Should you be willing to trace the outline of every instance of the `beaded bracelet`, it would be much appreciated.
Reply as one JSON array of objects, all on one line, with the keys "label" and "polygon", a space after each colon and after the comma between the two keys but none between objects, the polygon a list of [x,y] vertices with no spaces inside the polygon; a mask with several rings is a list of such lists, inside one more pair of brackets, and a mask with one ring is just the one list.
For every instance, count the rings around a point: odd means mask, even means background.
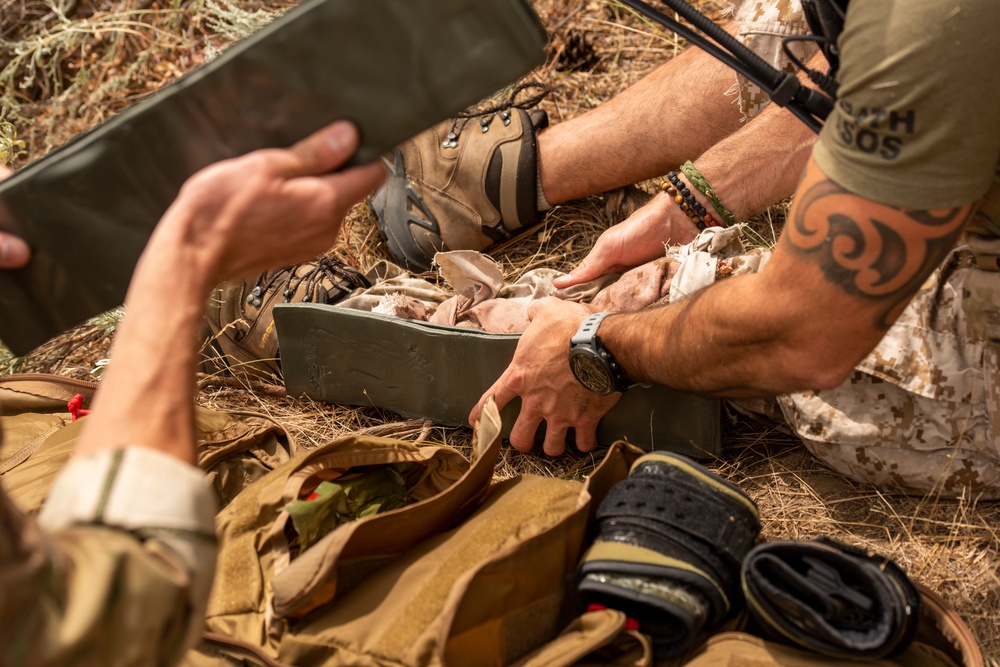
[{"label": "beaded bracelet", "polygon": [[710,202],[715,210],[728,226],[735,224],[735,215],[724,206],[715,190],[710,186],[704,177],[693,164],[691,161],[688,161],[680,167],[681,171],[688,179]]},{"label": "beaded bracelet", "polygon": [[719,222],[707,212],[704,206],[692,195],[690,191],[680,180],[677,172],[672,171],[667,174],[667,182],[660,184],[659,189],[667,193],[696,226],[700,230],[713,226],[721,226]]}]

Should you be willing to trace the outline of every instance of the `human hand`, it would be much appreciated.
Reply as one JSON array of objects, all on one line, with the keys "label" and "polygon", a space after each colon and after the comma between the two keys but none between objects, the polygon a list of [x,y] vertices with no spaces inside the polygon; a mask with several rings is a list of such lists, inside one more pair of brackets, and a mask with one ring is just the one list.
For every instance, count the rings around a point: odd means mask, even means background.
[{"label": "human hand", "polygon": [[[359,134],[350,123],[337,122],[287,149],[265,149],[210,166],[189,178],[155,230],[135,269],[126,298],[127,314],[119,327],[111,355],[113,361],[104,377],[76,451],[80,453],[128,443],[161,450],[185,461],[194,462],[193,374],[206,297],[212,287],[225,278],[249,276],[275,266],[292,265],[319,256],[333,245],[343,217],[352,205],[378,186],[385,175],[380,163],[329,173],[355,153]],[[170,295],[170,307],[164,308],[163,295]]]},{"label": "human hand", "polygon": [[21,268],[27,264],[30,258],[30,248],[22,239],[2,232],[0,232],[0,269],[16,269]]},{"label": "human hand", "polygon": [[[0,269],[17,269],[22,267],[27,264],[30,258],[30,248],[22,239],[0,231]],[[0,164],[0,181],[11,175],[12,171],[6,167]]]},{"label": "human hand", "polygon": [[681,244],[689,242],[697,233],[697,228],[665,194],[653,199],[627,219],[605,230],[601,235],[590,252],[579,265],[567,275],[555,279],[552,284],[558,288],[564,288],[594,279],[611,272],[621,273],[664,255],[666,244]]},{"label": "human hand", "polygon": [[319,256],[334,244],[342,221],[349,209],[382,182],[385,173],[380,161],[331,174],[354,153],[358,144],[358,132],[352,124],[342,121],[322,129],[288,149],[264,149],[207,167],[189,178],[155,232],[146,251],[153,251],[162,244],[181,243],[189,250],[194,249],[194,266],[205,271],[208,286],[225,279],[249,276],[275,266],[293,265]]},{"label": "human hand", "polygon": [[546,428],[543,451],[554,457],[564,452],[567,429],[574,428],[576,447],[583,452],[592,451],[596,446],[596,428],[600,420],[620,398],[620,394],[601,396],[584,389],[574,377],[568,363],[569,341],[581,323],[592,312],[587,306],[554,298],[547,298],[533,302],[528,311],[530,323],[518,343],[513,360],[504,373],[482,397],[470,414],[469,421],[473,424],[491,394],[500,410],[516,396],[521,397],[521,409],[510,435],[510,443],[520,451],[527,452],[532,449],[538,425],[544,420]]}]

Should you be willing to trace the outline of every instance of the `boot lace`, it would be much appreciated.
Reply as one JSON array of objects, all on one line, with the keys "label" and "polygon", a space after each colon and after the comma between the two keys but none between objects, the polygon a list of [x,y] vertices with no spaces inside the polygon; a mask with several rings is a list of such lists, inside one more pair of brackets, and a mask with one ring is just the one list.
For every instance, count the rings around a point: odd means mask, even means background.
[{"label": "boot lace", "polygon": [[367,288],[372,285],[362,274],[346,266],[331,257],[325,256],[311,263],[308,269],[299,276],[299,270],[304,265],[298,265],[259,274],[252,289],[245,299],[247,303],[259,308],[263,301],[263,295],[274,289],[282,288],[283,302],[288,303],[301,286],[305,285],[305,291],[302,302],[330,303],[331,295],[324,285],[325,280],[331,283],[341,294],[336,295],[335,300],[358,288]]},{"label": "boot lace", "polygon": [[[526,82],[515,87],[505,100],[495,105],[469,112],[459,113],[453,120],[451,129],[442,144],[442,148],[457,148],[457,139],[470,120],[477,118],[482,132],[487,132],[494,118],[498,117],[505,126],[511,122],[511,110],[516,108],[527,110],[539,104],[551,90],[548,86],[537,82]],[[537,91],[532,95],[524,99],[518,100],[518,96],[525,91]]]}]

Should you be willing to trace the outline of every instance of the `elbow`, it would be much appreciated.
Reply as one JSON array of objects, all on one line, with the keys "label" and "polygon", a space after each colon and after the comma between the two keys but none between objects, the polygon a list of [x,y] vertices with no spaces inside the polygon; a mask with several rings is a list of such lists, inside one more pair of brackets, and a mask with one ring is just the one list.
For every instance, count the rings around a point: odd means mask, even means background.
[{"label": "elbow", "polygon": [[844,350],[825,352],[814,348],[805,350],[801,349],[786,357],[790,363],[785,372],[790,379],[788,391],[809,390],[829,390],[840,386],[851,377],[860,358],[853,354],[845,354]]},{"label": "elbow", "polygon": [[848,380],[854,371],[854,365],[845,366],[842,365],[834,367],[830,367],[816,370],[812,375],[808,388],[814,390],[830,390],[838,387]]},{"label": "elbow", "polygon": [[876,346],[882,337],[882,333],[869,326],[859,326],[848,319],[844,325],[826,319],[823,323],[812,326],[801,326],[802,322],[810,322],[809,318],[801,318],[797,319],[800,326],[790,325],[785,328],[779,344],[774,350],[776,359],[784,360],[785,377],[790,379],[788,391],[809,390],[831,390],[843,385],[854,374],[856,365],[864,359]]}]

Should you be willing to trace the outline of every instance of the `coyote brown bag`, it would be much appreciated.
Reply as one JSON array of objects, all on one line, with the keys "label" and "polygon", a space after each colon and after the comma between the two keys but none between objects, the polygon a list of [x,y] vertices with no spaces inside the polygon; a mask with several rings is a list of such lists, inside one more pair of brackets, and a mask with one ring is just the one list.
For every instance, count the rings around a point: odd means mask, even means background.
[{"label": "coyote brown bag", "polygon": [[[923,611],[914,646],[895,658],[864,662],[837,660],[764,640],[748,632],[740,616],[680,660],[654,662],[651,642],[619,611],[608,609],[579,613],[571,585],[595,508],[614,484],[627,476],[632,463],[646,452],[617,442],[584,483],[525,475],[491,485],[493,469],[500,447],[499,415],[492,404],[484,412],[475,436],[472,463],[454,449],[362,436],[344,438],[303,453],[281,427],[263,416],[198,410],[199,461],[228,505],[216,520],[221,540],[218,570],[202,643],[186,657],[189,665],[267,665],[392,667],[506,665],[521,667],[595,667],[599,665],[666,667],[815,667],[856,663],[881,667],[981,667],[985,662],[968,627],[941,598],[918,584]],[[31,512],[40,506],[54,477],[70,455],[80,427],[67,410],[67,402],[79,392],[87,405],[96,385],[42,374],[0,377],[0,425],[4,430],[0,461],[4,484],[21,507]],[[288,510],[295,501],[311,497],[323,483],[358,477],[389,468],[405,483],[408,505],[345,522],[304,548]]]},{"label": "coyote brown bag", "polygon": [[[97,384],[42,374],[20,374],[0,377],[0,426],[4,435],[0,448],[0,470],[6,490],[23,511],[34,512],[40,508],[56,475],[68,461],[80,432],[84,420],[74,421],[66,405],[78,393],[83,399],[83,407],[89,406]],[[249,413],[228,413],[198,408],[195,413],[198,463],[217,490],[222,505],[227,504],[246,487],[296,455],[299,450],[292,437],[278,424],[265,416]]]},{"label": "coyote brown bag", "polygon": [[[209,607],[206,640],[188,656],[190,665],[243,664],[349,666],[486,665],[511,664],[556,636],[571,615],[565,609],[591,512],[591,490],[611,486],[602,479],[624,476],[628,468],[619,444],[586,484],[526,474],[490,485],[501,442],[501,424],[495,405],[490,403],[476,427],[471,465],[459,452],[447,447],[421,446],[383,438],[351,437],[331,442],[276,470],[242,494],[219,515],[220,563]],[[297,533],[287,509],[296,499],[311,497],[320,482],[405,463],[409,502],[405,507],[344,523],[297,554]]]}]

